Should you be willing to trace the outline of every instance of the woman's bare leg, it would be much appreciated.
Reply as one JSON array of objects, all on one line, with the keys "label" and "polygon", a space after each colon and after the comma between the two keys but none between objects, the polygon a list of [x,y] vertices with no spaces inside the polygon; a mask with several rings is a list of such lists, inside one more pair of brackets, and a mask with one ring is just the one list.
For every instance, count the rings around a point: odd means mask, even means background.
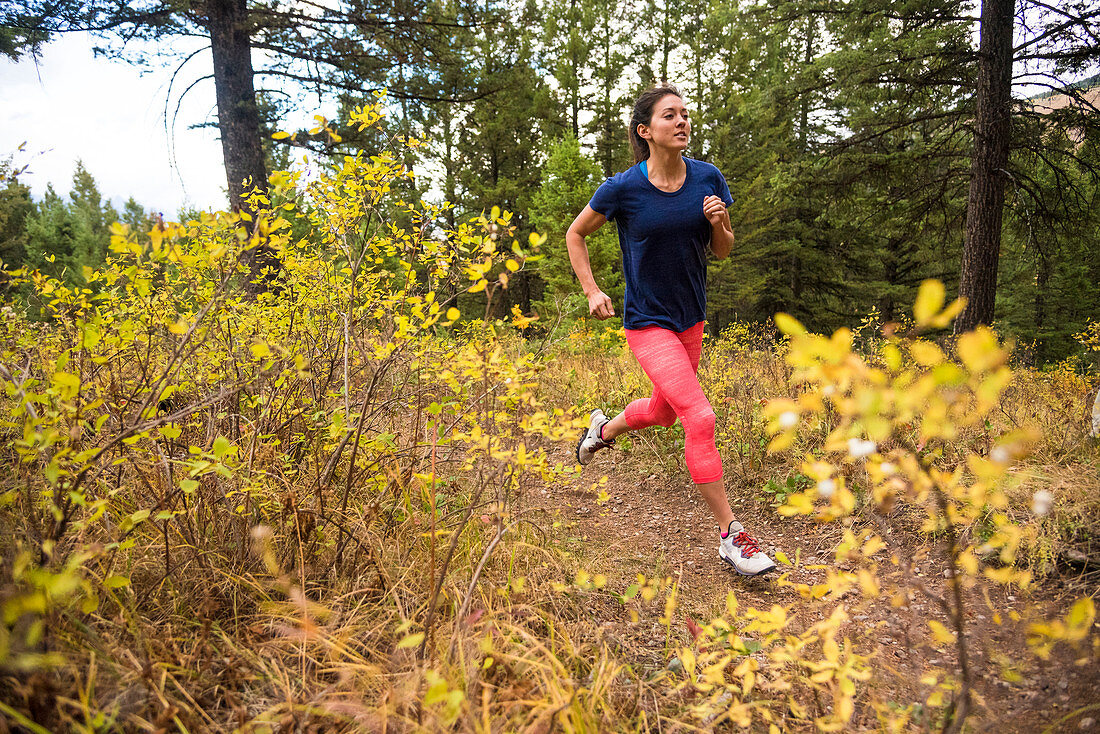
[{"label": "woman's bare leg", "polygon": [[720,480],[695,485],[698,489],[716,520],[722,533],[726,532],[731,522],[735,520],[724,485],[724,481]]},{"label": "woman's bare leg", "polygon": [[[731,522],[735,520],[724,486],[724,481],[720,480],[695,485],[698,489],[718,524],[721,531],[725,532]],[[626,420],[625,411],[612,418],[603,428],[602,435],[605,440],[611,440],[631,430]]]},{"label": "woman's bare leg", "polygon": [[626,420],[626,412],[623,411],[605,424],[602,430],[602,437],[609,441],[622,434],[630,430],[629,426]]}]

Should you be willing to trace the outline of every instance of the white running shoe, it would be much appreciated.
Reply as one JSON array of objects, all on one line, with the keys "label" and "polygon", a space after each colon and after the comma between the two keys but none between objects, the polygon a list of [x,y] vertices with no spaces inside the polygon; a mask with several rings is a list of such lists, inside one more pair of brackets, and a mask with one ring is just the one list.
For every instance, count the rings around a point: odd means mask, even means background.
[{"label": "white running shoe", "polygon": [[746,576],[754,576],[766,573],[775,569],[776,565],[759,547],[755,539],[746,532],[741,524],[737,522],[732,522],[729,527],[727,537],[721,539],[718,551],[720,557],[734,568],[737,573]]},{"label": "white running shoe", "polygon": [[599,450],[613,446],[614,440],[603,440],[602,435],[602,428],[610,421],[600,408],[592,411],[588,428],[583,430],[579,438],[576,449],[576,459],[582,465],[588,464]]}]

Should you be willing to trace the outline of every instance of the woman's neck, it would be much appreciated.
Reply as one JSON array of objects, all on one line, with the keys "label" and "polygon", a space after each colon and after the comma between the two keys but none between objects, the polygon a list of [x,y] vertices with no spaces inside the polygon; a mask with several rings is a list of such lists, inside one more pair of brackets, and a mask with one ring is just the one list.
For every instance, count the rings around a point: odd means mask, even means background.
[{"label": "woman's neck", "polygon": [[649,181],[659,188],[674,190],[679,188],[683,183],[686,173],[686,164],[679,150],[652,149],[646,163]]}]

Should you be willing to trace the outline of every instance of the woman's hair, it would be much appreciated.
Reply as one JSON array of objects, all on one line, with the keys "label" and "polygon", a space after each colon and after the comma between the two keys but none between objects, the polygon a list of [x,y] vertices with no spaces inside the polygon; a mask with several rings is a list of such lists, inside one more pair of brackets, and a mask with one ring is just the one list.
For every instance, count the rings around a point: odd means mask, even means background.
[{"label": "woman's hair", "polygon": [[634,106],[628,129],[629,137],[636,164],[649,159],[650,151],[647,141],[638,134],[638,125],[649,125],[652,119],[654,106],[661,99],[670,94],[682,98],[682,95],[676,86],[668,83],[663,83],[643,92],[637,100]]}]

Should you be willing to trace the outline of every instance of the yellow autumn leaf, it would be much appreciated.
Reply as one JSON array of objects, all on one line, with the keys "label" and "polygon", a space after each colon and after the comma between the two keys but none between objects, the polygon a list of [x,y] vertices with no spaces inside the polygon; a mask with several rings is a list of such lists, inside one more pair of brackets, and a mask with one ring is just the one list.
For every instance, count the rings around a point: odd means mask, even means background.
[{"label": "yellow autumn leaf", "polygon": [[694,651],[689,648],[684,648],[681,650],[680,659],[684,671],[689,675],[694,672],[696,664],[696,659]]},{"label": "yellow autumn leaf", "polygon": [[784,450],[788,448],[793,444],[795,437],[795,432],[788,431],[777,435],[769,442],[768,449],[768,453],[776,453]]},{"label": "yellow autumn leaf", "polygon": [[994,333],[986,327],[981,326],[960,336],[957,345],[957,352],[964,365],[972,372],[979,373],[988,371],[1004,363],[1008,356],[1007,352],[1001,348]]},{"label": "yellow autumn leaf", "polygon": [[780,312],[775,314],[775,321],[778,329],[783,333],[789,336],[793,336],[806,333],[805,327],[796,319],[792,316],[788,314]]},{"label": "yellow autumn leaf", "polygon": [[942,644],[953,644],[956,639],[956,634],[946,628],[943,624],[936,620],[929,620],[928,625],[932,631],[934,640]]},{"label": "yellow autumn leaf", "polygon": [[941,281],[933,279],[922,281],[914,307],[914,318],[918,326],[927,326],[935,316],[939,313],[943,306],[945,298],[945,287]]},{"label": "yellow autumn leaf", "polygon": [[828,662],[836,663],[839,657],[839,646],[835,639],[830,637],[823,641],[822,646],[823,655]]},{"label": "yellow autumn leaf", "polygon": [[953,302],[937,316],[933,318],[930,325],[935,328],[946,328],[964,309],[967,302],[966,298],[960,297]]},{"label": "yellow autumn leaf", "polygon": [[851,697],[846,696],[838,699],[835,705],[835,714],[840,720],[845,722],[849,721],[854,713],[854,703]]},{"label": "yellow autumn leaf", "polygon": [[735,593],[731,590],[727,595],[726,603],[727,613],[730,619],[737,619],[738,605]]},{"label": "yellow autumn leaf", "polygon": [[871,572],[866,569],[860,569],[858,573],[859,584],[862,592],[867,598],[874,598],[878,596],[880,592],[880,587],[877,580]]},{"label": "yellow autumn leaf", "polygon": [[788,497],[786,503],[778,508],[777,512],[786,517],[802,514],[809,514],[813,512],[813,503],[807,495],[799,493]]},{"label": "yellow autumn leaf", "polygon": [[1091,597],[1085,597],[1075,602],[1070,611],[1066,616],[1067,638],[1072,641],[1078,641],[1084,639],[1096,618],[1095,604]]},{"label": "yellow autumn leaf", "polygon": [[942,350],[936,345],[927,341],[916,341],[910,347],[910,353],[915,362],[924,367],[932,367],[938,365],[943,362],[946,358]]},{"label": "yellow autumn leaf", "polygon": [[886,543],[877,535],[871,535],[865,542],[861,551],[864,556],[869,557],[877,553],[885,547]]}]

